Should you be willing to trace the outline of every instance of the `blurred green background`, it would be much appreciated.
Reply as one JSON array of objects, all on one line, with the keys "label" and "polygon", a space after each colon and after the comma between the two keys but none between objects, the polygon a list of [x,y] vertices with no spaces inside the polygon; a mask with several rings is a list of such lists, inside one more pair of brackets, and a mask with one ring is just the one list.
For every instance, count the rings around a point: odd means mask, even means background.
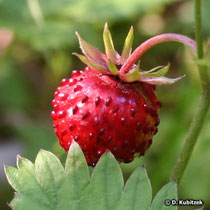
[{"label": "blurred green background", "polygon": [[[7,204],[13,197],[13,190],[7,182],[3,170],[3,164],[15,165],[16,154],[19,154],[33,160],[40,148],[47,149],[58,155],[61,159],[65,159],[65,153],[59,146],[53,131],[50,115],[52,95],[62,78],[70,77],[72,69],[83,69],[84,65],[79,62],[77,58],[72,56],[72,52],[80,52],[75,34],[76,30],[92,44],[103,50],[102,33],[104,23],[108,22],[117,49],[120,53],[126,35],[131,25],[134,25],[135,33],[134,48],[150,37],[162,33],[169,32],[180,33],[194,38],[193,11],[193,1],[161,0],[106,0],[102,1],[90,0],[1,0],[0,5],[0,142],[0,210],[10,209]],[[136,160],[130,164],[121,164],[126,178],[138,165],[145,164],[153,187],[153,195],[157,192],[160,187],[167,182],[171,173],[188,130],[193,115],[198,104],[200,92],[199,78],[190,53],[179,44],[173,43],[166,43],[155,47],[147,52],[141,59],[142,69],[149,69],[159,65],[165,65],[170,61],[171,69],[168,76],[174,77],[186,74],[186,77],[176,84],[169,86],[161,86],[157,88],[157,94],[163,105],[160,116],[161,121],[158,134],[154,137],[154,142],[146,156]],[[192,157],[179,187],[179,198],[186,199],[204,199],[206,209],[210,209],[210,129],[210,114],[208,114],[207,120]],[[203,16],[204,40],[208,39],[210,32],[210,0],[205,0],[203,7]],[[8,28],[13,34],[13,38],[8,47],[4,47],[5,40],[9,40],[11,33],[1,33]],[[195,207],[180,207],[180,209],[195,209]]]}]

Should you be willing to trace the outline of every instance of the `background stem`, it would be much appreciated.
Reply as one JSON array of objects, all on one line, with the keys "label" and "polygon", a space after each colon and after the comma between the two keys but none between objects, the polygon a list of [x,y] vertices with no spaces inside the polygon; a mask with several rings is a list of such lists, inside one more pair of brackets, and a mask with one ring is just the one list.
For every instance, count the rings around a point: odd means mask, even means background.
[{"label": "background stem", "polygon": [[202,32],[202,25],[201,8],[201,0],[194,0],[194,8],[195,24],[195,39],[197,43],[197,55],[199,59],[202,59],[203,57],[203,49]]},{"label": "background stem", "polygon": [[[209,109],[210,103],[210,84],[209,73],[207,68],[208,67],[199,65],[199,67],[198,65],[201,82],[201,86],[202,90],[199,105],[195,114],[189,130],[189,132],[185,141],[179,157],[174,170],[171,176],[171,180],[177,181],[179,183],[182,176],[188,163],[199,135]],[[195,34],[197,45],[197,55],[198,59],[203,59],[203,49],[202,30],[201,9],[201,4],[202,0],[194,0],[195,22]]]},{"label": "background stem", "polygon": [[174,170],[171,176],[171,180],[173,180],[179,182],[183,174],[191,156],[193,150],[196,143],[201,129],[204,123],[205,118],[209,109],[210,101],[210,95],[208,91],[204,91],[201,96],[199,105],[197,110],[195,114],[189,130],[189,132],[185,141],[179,157]]}]

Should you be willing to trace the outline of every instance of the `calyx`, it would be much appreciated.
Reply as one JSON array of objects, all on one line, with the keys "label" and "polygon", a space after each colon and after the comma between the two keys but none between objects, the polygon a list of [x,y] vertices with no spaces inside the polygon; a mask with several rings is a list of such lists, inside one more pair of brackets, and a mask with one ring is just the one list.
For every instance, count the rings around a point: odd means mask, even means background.
[{"label": "calyx", "polygon": [[96,48],[87,42],[76,32],[83,55],[76,53],[72,53],[75,55],[84,63],[92,69],[93,69],[104,74],[118,76],[122,80],[126,82],[132,82],[139,81],[148,83],[153,84],[171,84],[179,80],[185,76],[183,76],[173,79],[167,78],[165,76],[169,69],[169,64],[165,66],[158,66],[150,70],[146,71],[141,70],[140,65],[140,61],[137,62],[142,54],[152,47],[163,42],[174,41],[182,43],[192,48],[195,53],[196,49],[196,45],[195,41],[183,35],[170,33],[166,34],[162,34],[151,38],[143,43],[131,54],[132,50],[133,36],[133,28],[132,25],[125,40],[123,49],[121,55],[115,50],[111,34],[108,28],[108,24],[106,22],[103,33],[103,38],[105,49],[105,54],[100,51]]}]

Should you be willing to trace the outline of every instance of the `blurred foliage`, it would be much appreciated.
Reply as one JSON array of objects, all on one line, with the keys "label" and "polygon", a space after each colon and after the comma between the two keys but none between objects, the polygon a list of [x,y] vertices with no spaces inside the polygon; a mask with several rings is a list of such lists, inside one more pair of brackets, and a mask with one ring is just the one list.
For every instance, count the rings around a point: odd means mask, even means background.
[{"label": "blurred foliage", "polygon": [[[0,148],[2,142],[8,142],[15,138],[23,148],[23,156],[34,160],[35,156],[40,148],[51,150],[61,158],[65,158],[65,153],[58,145],[53,130],[50,117],[51,103],[54,91],[62,78],[69,77],[73,69],[83,69],[84,65],[71,55],[72,52],[80,52],[74,31],[79,32],[83,37],[98,48],[103,49],[102,42],[102,30],[105,22],[108,22],[113,35],[117,50],[121,51],[123,42],[130,25],[134,25],[135,33],[134,48],[138,46],[141,42],[152,36],[160,33],[169,32],[181,33],[193,37],[193,0],[158,0],[108,0],[104,1],[90,0],[0,0],[0,29],[7,28],[13,31],[14,37],[12,44],[0,56],[0,113],[1,117],[0,124]],[[130,164],[121,164],[126,178],[138,165],[145,164],[154,189],[153,195],[167,182],[177,158],[199,99],[200,91],[198,75],[191,56],[179,44],[167,43],[152,49],[143,56],[141,62],[143,69],[149,69],[157,65],[164,65],[171,61],[171,69],[169,76],[174,77],[186,73],[186,78],[174,85],[157,87],[157,93],[163,104],[160,117],[161,121],[158,134],[154,137],[154,142],[146,156],[136,160]],[[210,192],[210,168],[208,163],[210,158],[209,148],[210,144],[210,115],[208,115],[207,122],[201,134],[199,143],[195,149],[189,165],[179,187],[179,198],[185,198],[204,199],[206,209],[210,208],[209,196]],[[203,4],[204,14],[203,23],[205,40],[209,39],[210,27],[210,0],[204,0]],[[10,201],[12,196],[8,185],[0,182],[0,203],[1,209],[9,209],[5,203]],[[193,208],[185,207],[186,210]]]}]

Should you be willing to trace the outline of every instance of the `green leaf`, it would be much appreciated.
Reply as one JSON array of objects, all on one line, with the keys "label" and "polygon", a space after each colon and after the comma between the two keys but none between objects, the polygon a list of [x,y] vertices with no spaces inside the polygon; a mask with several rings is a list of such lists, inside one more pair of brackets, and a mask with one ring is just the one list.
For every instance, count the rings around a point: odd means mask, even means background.
[{"label": "green leaf", "polygon": [[[29,164],[29,161],[22,161],[20,157],[20,159],[18,164],[19,168],[18,169],[9,166],[5,168],[5,172],[8,180],[11,186],[19,193],[30,199],[35,201],[44,207],[45,206],[49,207],[50,208],[52,207],[50,202],[48,198],[44,192],[43,192],[42,188],[39,184],[35,177],[35,172],[34,165]],[[17,199],[15,197],[13,201]],[[22,205],[24,206],[24,202]]]},{"label": "green leaf", "polygon": [[28,197],[27,195],[23,194],[17,194],[13,200],[11,201],[10,206],[16,210],[30,210],[28,209],[33,210],[49,210],[53,209],[48,207],[50,206],[46,205],[41,204],[43,203],[38,202],[34,199],[32,198],[34,197]]},{"label": "green leaf", "polygon": [[34,164],[29,160],[25,158],[18,155],[17,156],[17,168],[20,170],[25,168],[26,169],[34,173]]},{"label": "green leaf", "polygon": [[57,191],[60,185],[60,183],[64,169],[57,157],[51,153],[43,150],[40,150],[35,161],[35,175],[37,180],[47,196],[51,202],[51,204],[55,207],[58,202],[57,195]]},{"label": "green leaf", "polygon": [[122,210],[120,209],[133,210],[146,210],[150,208],[152,197],[152,190],[150,182],[146,172],[146,169],[142,167],[138,167],[133,173],[127,182],[124,190],[122,195],[122,199],[120,204],[117,209]]},{"label": "green leaf", "polygon": [[4,166],[4,168],[6,175],[7,179],[9,183],[16,191],[20,191],[20,190],[24,189],[22,185],[21,187],[21,181],[20,184],[18,178],[20,177],[19,172],[16,168],[9,166]]},{"label": "green leaf", "polygon": [[[109,209],[116,210],[148,210],[151,204],[152,192],[150,183],[145,168],[139,167],[132,173],[124,188],[124,182],[121,169],[118,163],[112,154],[108,150],[102,155],[93,171],[91,176],[83,153],[77,143],[73,142],[69,150],[64,168],[60,161],[55,155],[48,151],[40,150],[37,156],[34,164],[30,161],[19,156],[17,158],[17,168],[5,166],[5,172],[10,185],[14,188],[16,192],[15,196],[9,205],[16,210],[53,210],[57,209],[66,210],[105,210]],[[162,188],[155,198],[152,205],[152,210],[165,209],[164,202],[165,199],[176,199],[176,184],[172,182]],[[174,207],[167,207],[173,210]]]},{"label": "green leaf", "polygon": [[168,200],[173,200],[173,199],[177,200],[177,183],[171,181],[160,189],[160,190],[155,197],[152,203],[151,210],[169,210],[176,210],[177,208],[177,206],[171,206],[173,205],[167,206],[165,205],[165,201]]},{"label": "green leaf", "polygon": [[63,174],[63,181],[58,192],[58,200],[59,202],[57,206],[57,209],[67,210],[70,209],[85,209],[86,205],[86,198],[87,198],[86,194],[91,193],[87,191],[89,186],[90,181],[90,177],[88,167],[84,156],[78,144],[74,142],[73,142],[69,150],[65,166],[65,170]]},{"label": "green leaf", "polygon": [[94,202],[91,203],[90,208],[91,209],[103,210],[110,209],[114,209],[114,208],[118,202],[119,202],[123,186],[123,182],[124,184],[122,173],[119,165],[112,154],[109,152],[105,152],[105,153],[101,158],[95,168],[92,174],[91,181],[91,192],[92,192],[90,196],[94,198]]}]

